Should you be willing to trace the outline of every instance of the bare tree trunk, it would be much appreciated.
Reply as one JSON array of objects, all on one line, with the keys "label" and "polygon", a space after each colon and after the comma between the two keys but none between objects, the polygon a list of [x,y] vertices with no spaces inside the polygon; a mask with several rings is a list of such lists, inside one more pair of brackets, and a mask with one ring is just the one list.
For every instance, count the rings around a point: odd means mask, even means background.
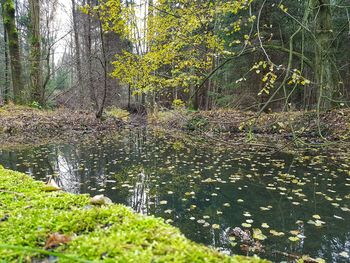
[{"label": "bare tree trunk", "polygon": [[[91,27],[92,27],[91,15],[86,15],[88,16],[85,16],[87,20],[84,24],[85,45],[85,55],[87,59],[87,71],[88,79],[87,84],[91,101],[94,109],[95,110],[97,111],[98,103],[95,92],[93,83],[92,64],[92,35],[91,37],[92,32],[90,31],[92,31]],[[91,5],[91,0],[87,0],[86,2],[90,7]],[[83,4],[85,4],[85,0],[83,2]]]},{"label": "bare tree trunk", "polygon": [[315,68],[316,80],[318,87],[318,108],[321,110],[327,110],[331,108],[333,98],[338,86],[338,74],[334,58],[334,48],[332,47],[333,35],[333,26],[330,0],[311,0],[310,5],[313,11],[313,18],[315,22],[315,35],[316,39],[315,62]]},{"label": "bare tree trunk", "polygon": [[37,102],[41,105],[45,104],[44,103],[44,97],[42,83],[42,78],[41,74],[42,70],[41,65],[41,46],[40,23],[40,0],[29,0],[30,24],[30,44],[31,48],[30,53],[30,62],[31,66],[30,70],[31,90],[31,100]]},{"label": "bare tree trunk", "polygon": [[100,119],[102,117],[105,105],[107,94],[107,87],[108,89],[107,82],[108,73],[107,64],[107,59],[105,47],[104,34],[101,20],[99,17],[99,24],[100,36],[101,44],[102,58],[101,65],[102,63],[103,73],[103,83],[104,83],[102,99],[100,104],[98,105],[98,109],[96,115],[97,118]]},{"label": "bare tree trunk", "polygon": [[15,18],[15,8],[13,0],[1,0],[4,27],[7,33],[7,40],[9,50],[9,54],[11,67],[11,73],[13,89],[14,100],[17,104],[22,102],[22,98],[24,87],[22,77],[22,69],[20,56],[19,43],[18,32],[16,27]]},{"label": "bare tree trunk", "polygon": [[128,88],[128,106],[127,107],[129,111],[131,108],[131,86],[129,83]]},{"label": "bare tree trunk", "polygon": [[80,47],[79,38],[78,25],[76,10],[76,6],[75,1],[77,0],[71,0],[72,4],[73,27],[74,34],[75,50],[75,58],[78,81],[78,85],[80,92],[80,106],[82,107],[84,100],[83,91],[84,93],[82,82],[82,77],[81,62]]},{"label": "bare tree trunk", "polygon": [[10,86],[9,75],[9,57],[8,50],[7,45],[8,47],[7,33],[5,27],[4,30],[4,42],[5,46],[4,48],[5,66],[5,82],[3,98],[4,98],[4,102],[6,103],[8,102]]}]

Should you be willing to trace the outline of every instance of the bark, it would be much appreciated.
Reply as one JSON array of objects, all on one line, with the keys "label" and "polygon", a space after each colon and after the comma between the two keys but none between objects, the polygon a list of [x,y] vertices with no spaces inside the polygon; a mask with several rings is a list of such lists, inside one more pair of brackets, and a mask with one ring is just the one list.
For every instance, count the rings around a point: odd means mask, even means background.
[{"label": "bark", "polygon": [[4,30],[4,42],[5,46],[4,49],[5,67],[5,79],[4,94],[3,98],[5,103],[7,103],[8,102],[10,86],[9,75],[9,57],[8,50],[7,45],[8,47],[7,33],[5,27]]},{"label": "bark", "polygon": [[310,0],[310,6],[313,11],[313,18],[315,22],[315,36],[316,40],[315,55],[315,74],[318,87],[317,91],[318,103],[318,108],[321,110],[328,110],[331,108],[333,99],[339,82],[337,68],[334,61],[334,47],[332,46],[333,36],[333,28],[331,6],[330,0]]},{"label": "bark", "polygon": [[78,26],[78,24],[77,17],[75,0],[71,0],[72,4],[73,27],[74,36],[75,48],[75,52],[76,68],[78,80],[78,85],[80,92],[80,105],[82,108],[84,101],[82,79],[81,61],[80,48]]},{"label": "bark", "polygon": [[105,45],[103,28],[102,27],[102,23],[99,16],[99,24],[100,36],[101,44],[102,60],[101,62],[103,70],[103,85],[102,98],[101,102],[97,106],[98,109],[96,113],[96,118],[100,119],[102,117],[105,105],[107,94],[107,87],[108,89],[107,81],[108,75],[107,77],[108,72],[107,65],[107,57]]},{"label": "bark", "polygon": [[[97,110],[98,104],[97,98],[95,92],[93,81],[92,64],[92,35],[91,37],[92,31],[92,26],[91,15],[87,15],[85,16],[86,20],[84,24],[85,45],[85,56],[87,59],[87,73],[88,79],[87,84],[89,92],[90,98],[90,102],[91,100],[94,109]],[[83,1],[83,5],[87,4],[91,7],[91,0],[86,0],[88,1]]]},{"label": "bark", "polygon": [[42,73],[41,62],[41,46],[40,23],[40,0],[29,0],[30,22],[30,44],[31,48],[30,53],[30,62],[31,66],[30,70],[31,90],[31,100],[37,102],[41,105],[45,104],[44,103],[44,96],[43,89],[41,71]]},{"label": "bark", "polygon": [[24,87],[22,77],[22,70],[20,54],[18,32],[16,27],[15,18],[15,8],[13,0],[1,0],[2,9],[3,13],[3,19],[4,27],[7,33],[7,39],[11,69],[11,74],[13,89],[14,102],[18,103],[22,103],[22,98]]}]

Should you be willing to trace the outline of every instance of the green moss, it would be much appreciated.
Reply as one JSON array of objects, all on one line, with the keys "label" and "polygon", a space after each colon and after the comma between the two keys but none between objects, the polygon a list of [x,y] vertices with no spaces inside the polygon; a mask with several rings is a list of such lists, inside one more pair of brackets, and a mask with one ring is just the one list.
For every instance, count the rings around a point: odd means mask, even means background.
[{"label": "green moss", "polygon": [[[24,174],[7,170],[0,166],[0,258],[6,262],[13,261],[33,261],[50,256],[56,257],[62,262],[89,262],[93,261],[116,262],[267,262],[257,258],[229,257],[221,254],[209,248],[194,243],[185,238],[176,228],[168,225],[161,219],[134,213],[125,206],[114,204],[109,206],[95,207],[89,205],[89,195],[77,195],[60,192],[47,193],[43,191],[43,183],[36,181]],[[44,246],[49,235],[56,232],[73,237],[72,241],[65,245],[61,245],[52,250],[45,250]]]}]

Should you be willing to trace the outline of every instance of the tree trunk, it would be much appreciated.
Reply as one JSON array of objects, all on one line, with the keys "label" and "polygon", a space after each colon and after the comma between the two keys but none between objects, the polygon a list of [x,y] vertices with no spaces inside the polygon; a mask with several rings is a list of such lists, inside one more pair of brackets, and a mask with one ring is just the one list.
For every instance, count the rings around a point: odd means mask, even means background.
[{"label": "tree trunk", "polygon": [[9,54],[11,67],[11,76],[12,80],[14,101],[17,103],[21,103],[22,101],[23,90],[24,88],[22,77],[22,69],[20,55],[18,34],[15,21],[15,8],[13,0],[1,0],[4,27],[7,33],[7,40],[9,50]]},{"label": "tree trunk", "polygon": [[75,58],[76,66],[78,81],[78,85],[80,93],[80,105],[82,108],[84,101],[82,79],[81,61],[79,37],[78,24],[76,10],[76,6],[75,1],[77,0],[71,0],[72,4],[73,27],[74,36],[75,48]]},{"label": "tree trunk", "polygon": [[[92,105],[93,109],[97,111],[98,107],[98,103],[97,98],[95,92],[93,81],[92,62],[92,35],[91,37],[92,31],[92,25],[91,16],[90,14],[85,16],[86,20],[84,24],[85,45],[85,56],[87,59],[87,73],[88,77],[87,84]],[[86,2],[90,7],[91,5],[91,0],[87,0]],[[83,5],[85,5],[85,1],[83,1]]]},{"label": "tree trunk", "polygon": [[315,69],[316,83],[318,86],[317,90],[318,104],[318,109],[323,110],[329,110],[332,104],[332,100],[336,91],[339,82],[337,69],[335,64],[334,55],[334,49],[332,45],[333,37],[333,26],[330,0],[311,0],[311,7],[313,11],[313,18],[315,22],[315,35],[316,39],[315,56]]},{"label": "tree trunk", "polygon": [[5,67],[5,82],[3,98],[5,105],[8,101],[9,97],[10,84],[9,77],[9,57],[8,50],[7,45],[8,47],[7,33],[5,27],[4,29],[4,45],[5,45],[4,49]]},{"label": "tree trunk", "polygon": [[31,90],[31,100],[37,102],[41,105],[45,104],[44,103],[44,98],[42,83],[42,78],[41,74],[42,70],[41,65],[41,47],[40,24],[40,0],[29,0],[30,24],[30,44],[31,48],[30,53],[30,62],[31,66],[30,70]]},{"label": "tree trunk", "polygon": [[192,108],[194,110],[198,110],[199,108],[199,88],[198,90],[197,86],[192,85],[191,87],[190,104],[190,108]]},{"label": "tree trunk", "polygon": [[103,73],[103,92],[101,101],[97,107],[98,109],[96,114],[96,118],[100,119],[102,117],[106,101],[107,95],[107,87],[108,89],[107,82],[108,73],[107,64],[107,57],[105,44],[104,37],[104,33],[101,20],[99,16],[99,26],[101,45],[102,59],[103,59],[102,63]]}]

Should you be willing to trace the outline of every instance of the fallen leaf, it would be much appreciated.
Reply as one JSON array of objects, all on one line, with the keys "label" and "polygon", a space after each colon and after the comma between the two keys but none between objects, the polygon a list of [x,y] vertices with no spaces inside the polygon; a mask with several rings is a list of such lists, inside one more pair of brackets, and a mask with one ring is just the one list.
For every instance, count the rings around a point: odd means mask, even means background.
[{"label": "fallen leaf", "polygon": [[263,234],[261,230],[257,228],[253,228],[253,238],[259,240],[265,240],[267,237]]},{"label": "fallen leaf", "polygon": [[289,237],[288,239],[293,242],[296,242],[300,240],[301,239],[295,236],[291,236],[293,237]]},{"label": "fallen leaf", "polygon": [[44,248],[47,249],[55,247],[62,244],[66,244],[72,240],[71,237],[66,235],[57,233],[54,233],[50,235],[47,240]]}]

